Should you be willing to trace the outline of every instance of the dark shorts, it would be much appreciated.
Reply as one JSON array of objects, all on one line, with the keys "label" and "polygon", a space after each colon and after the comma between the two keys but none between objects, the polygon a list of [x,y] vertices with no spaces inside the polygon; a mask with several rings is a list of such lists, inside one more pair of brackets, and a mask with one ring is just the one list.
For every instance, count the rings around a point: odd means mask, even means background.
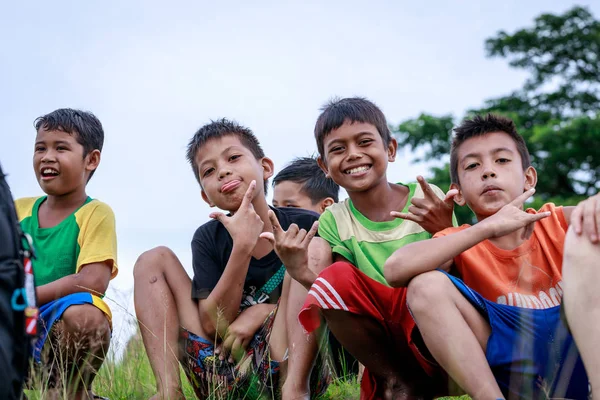
[{"label": "dark shorts", "polygon": [[[221,361],[214,353],[215,348],[212,342],[181,328],[179,341],[183,351],[183,357],[182,366],[198,398],[202,399],[209,398],[213,399],[226,398],[238,398],[253,399],[267,397],[277,399],[281,398],[280,383],[280,362],[271,359],[270,352],[268,344],[277,310],[276,308],[269,315],[254,336],[247,348],[244,356],[238,363],[231,363],[226,359]],[[315,397],[325,392],[330,382],[329,368],[321,357],[319,357],[311,375],[311,397]]]},{"label": "dark shorts", "polygon": [[489,301],[471,289],[460,279],[446,274],[457,288],[488,321],[492,330],[486,349],[486,357],[501,389],[506,397],[529,399],[562,398],[577,399],[587,399],[589,392],[588,378],[573,338],[560,315],[560,306],[544,309],[531,309],[499,304]]}]

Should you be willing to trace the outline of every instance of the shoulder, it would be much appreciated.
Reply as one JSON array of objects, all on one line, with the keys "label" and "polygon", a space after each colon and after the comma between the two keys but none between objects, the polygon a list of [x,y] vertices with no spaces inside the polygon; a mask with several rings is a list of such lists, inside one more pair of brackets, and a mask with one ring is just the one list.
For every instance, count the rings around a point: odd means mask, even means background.
[{"label": "shoulder", "polygon": [[436,233],[433,237],[434,238],[445,236],[458,232],[459,232],[468,228],[472,226],[468,224],[465,224],[457,227],[450,227]]},{"label": "shoulder", "polygon": [[287,229],[293,223],[297,224],[300,228],[309,229],[315,221],[319,220],[319,215],[315,212],[308,210],[298,208],[286,207],[273,207],[272,209],[275,213],[283,229]]},{"label": "shoulder", "polygon": [[14,201],[16,211],[19,221],[21,221],[26,218],[31,216],[33,207],[35,203],[41,197],[28,197],[26,198],[20,198]]},{"label": "shoulder", "polygon": [[85,219],[90,218],[109,218],[114,220],[114,213],[111,207],[107,204],[97,199],[93,199],[79,209],[75,214],[77,218]]},{"label": "shoulder", "polygon": [[545,212],[550,212],[550,217],[539,220],[535,227],[542,226],[547,229],[551,229],[553,227],[559,227],[566,231],[568,228],[568,224],[565,215],[563,206],[557,206],[553,203],[546,203],[538,210],[530,208],[525,211],[530,214],[535,214]]},{"label": "shoulder", "polygon": [[199,227],[196,230],[193,237],[193,240],[204,240],[208,238],[213,238],[217,233],[221,229],[225,229],[223,225],[217,220],[211,219],[211,220],[203,224]]}]

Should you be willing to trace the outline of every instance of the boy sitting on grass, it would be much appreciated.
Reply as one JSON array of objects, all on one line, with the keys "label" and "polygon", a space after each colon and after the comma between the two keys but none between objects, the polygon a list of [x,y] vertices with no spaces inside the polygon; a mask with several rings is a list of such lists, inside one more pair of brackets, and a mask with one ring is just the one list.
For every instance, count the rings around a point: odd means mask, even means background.
[{"label": "boy sitting on grass", "polygon": [[[459,193],[454,197],[458,205],[467,204],[477,217],[478,224],[449,228],[436,234],[433,239],[411,244],[396,251],[386,262],[385,273],[390,285],[398,287],[408,286],[408,303],[427,347],[436,360],[461,387],[475,399],[519,398],[528,399],[564,398],[588,399],[588,380],[573,336],[590,375],[592,388],[600,393],[600,348],[598,344],[600,329],[600,298],[598,294],[600,247],[598,243],[600,196],[596,195],[574,207],[563,207],[548,203],[539,210],[523,209],[524,202],[533,195],[538,173],[532,166],[525,142],[510,119],[490,114],[467,119],[455,129],[450,159],[452,186]],[[565,300],[564,307],[573,335],[561,316],[563,293]]]},{"label": "boy sitting on grass", "polygon": [[[318,164],[316,158],[309,157],[296,158],[277,174],[273,180],[273,207],[293,207],[307,209],[322,214],[326,208],[339,201],[339,185],[325,175]],[[341,346],[330,332],[329,342],[336,374],[340,377],[344,376],[357,375],[359,371],[359,365],[351,354]]]},{"label": "boy sitting on grass", "polygon": [[[252,398],[249,387],[256,388],[268,397],[289,399],[304,398],[310,393],[313,398],[326,390],[329,379],[328,370],[322,365],[315,366],[310,391],[308,380],[312,366],[315,349],[305,338],[296,318],[289,319],[289,305],[300,302],[291,295],[297,283],[291,281],[270,242],[258,237],[263,231],[272,231],[268,211],[274,212],[284,226],[316,231],[317,214],[306,210],[287,208],[270,209],[265,198],[267,180],[273,175],[273,163],[264,154],[253,132],[237,123],[222,119],[201,127],[189,142],[187,156],[200,186],[203,200],[212,207],[217,207],[230,213],[213,212],[210,216],[214,219],[198,228],[192,241],[194,277],[191,281],[175,254],[163,246],[141,254],[134,268],[134,300],[144,343],[157,383],[157,399],[183,399],[178,363],[182,364],[186,374],[199,398],[236,396]],[[298,315],[295,308],[291,315]],[[250,385],[257,380],[258,386]]]},{"label": "boy sitting on grass", "polygon": [[86,185],[99,165],[104,136],[101,122],[91,113],[70,109],[59,109],[36,119],[35,126],[37,131],[33,159],[34,173],[46,196],[20,199],[15,202],[22,230],[31,236],[36,255],[33,265],[38,303],[40,307],[41,335],[34,348],[34,360],[50,373],[40,379],[49,386],[48,395],[52,398],[65,395],[71,399],[99,398],[91,393],[92,381],[103,362],[110,343],[111,331],[111,311],[101,297],[105,294],[110,280],[117,275],[117,256],[115,220],[111,207],[86,195]]},{"label": "boy sitting on grass", "polygon": [[[319,238],[312,239],[308,253],[308,240],[296,231],[283,229],[271,214],[274,232],[271,237],[290,274],[310,291],[298,319],[309,333],[320,325],[320,310],[331,331],[341,344],[365,366],[361,387],[361,399],[432,397],[443,389],[444,381],[430,362],[421,355],[413,341],[412,332],[415,325],[405,304],[406,290],[388,287],[383,275],[383,263],[395,250],[409,243],[430,238],[432,234],[453,225],[452,200],[442,201],[443,193],[420,178],[419,184],[390,183],[387,179],[388,164],[396,159],[397,142],[391,135],[384,115],[376,105],[364,98],[347,98],[333,101],[324,108],[315,125],[315,136],[320,156],[318,162],[324,172],[348,192],[349,199],[326,208],[319,220]],[[406,220],[398,219],[390,213],[399,211]]]}]

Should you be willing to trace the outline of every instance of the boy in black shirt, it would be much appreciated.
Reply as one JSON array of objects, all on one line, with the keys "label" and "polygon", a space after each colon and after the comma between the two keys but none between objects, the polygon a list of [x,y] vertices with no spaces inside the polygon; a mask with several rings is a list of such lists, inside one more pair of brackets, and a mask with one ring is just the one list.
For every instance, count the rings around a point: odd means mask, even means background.
[{"label": "boy in black shirt", "polygon": [[[256,138],[250,130],[224,119],[206,125],[199,129],[189,143],[187,156],[202,190],[202,198],[212,207],[217,207],[230,213],[213,212],[210,216],[214,219],[198,228],[192,242],[194,277],[191,281],[174,253],[162,246],[141,255],[134,268],[134,298],[144,343],[157,383],[158,394],[154,398],[183,398],[177,363],[182,365],[199,398],[224,397],[234,391],[245,398],[250,386],[272,397],[279,397],[280,362],[286,359],[288,351],[288,338],[301,328],[296,318],[285,318],[288,312],[298,313],[296,309],[287,310],[287,298],[291,285],[300,285],[290,279],[268,240],[259,238],[261,232],[272,232],[265,195],[268,179],[273,175],[273,163],[264,154]],[[318,215],[308,210],[273,209],[284,228],[304,230],[308,236],[316,233]],[[303,385],[293,381],[295,376],[306,376],[307,364],[296,363],[288,365],[287,379],[282,390],[283,398],[297,398]],[[315,396],[327,389],[328,371],[320,366],[315,371],[311,395]],[[307,341],[295,341],[294,346],[289,346],[289,353],[306,351]]]}]

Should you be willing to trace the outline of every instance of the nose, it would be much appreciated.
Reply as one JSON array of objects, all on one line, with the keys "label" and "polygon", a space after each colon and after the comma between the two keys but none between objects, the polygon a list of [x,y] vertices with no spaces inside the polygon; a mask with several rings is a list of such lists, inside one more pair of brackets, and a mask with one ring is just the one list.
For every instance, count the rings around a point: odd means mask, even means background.
[{"label": "nose", "polygon": [[231,175],[231,171],[230,169],[226,167],[223,167],[219,169],[219,179],[222,179],[229,175]]},{"label": "nose", "polygon": [[496,178],[496,174],[494,170],[489,166],[485,165],[482,171],[482,179],[485,180],[489,178]]},{"label": "nose", "polygon": [[44,151],[41,160],[42,163],[51,163],[56,161],[55,152],[51,149],[46,149],[45,153]]},{"label": "nose", "polygon": [[349,161],[362,158],[362,154],[360,153],[356,147],[352,146],[348,148],[348,159]]}]

